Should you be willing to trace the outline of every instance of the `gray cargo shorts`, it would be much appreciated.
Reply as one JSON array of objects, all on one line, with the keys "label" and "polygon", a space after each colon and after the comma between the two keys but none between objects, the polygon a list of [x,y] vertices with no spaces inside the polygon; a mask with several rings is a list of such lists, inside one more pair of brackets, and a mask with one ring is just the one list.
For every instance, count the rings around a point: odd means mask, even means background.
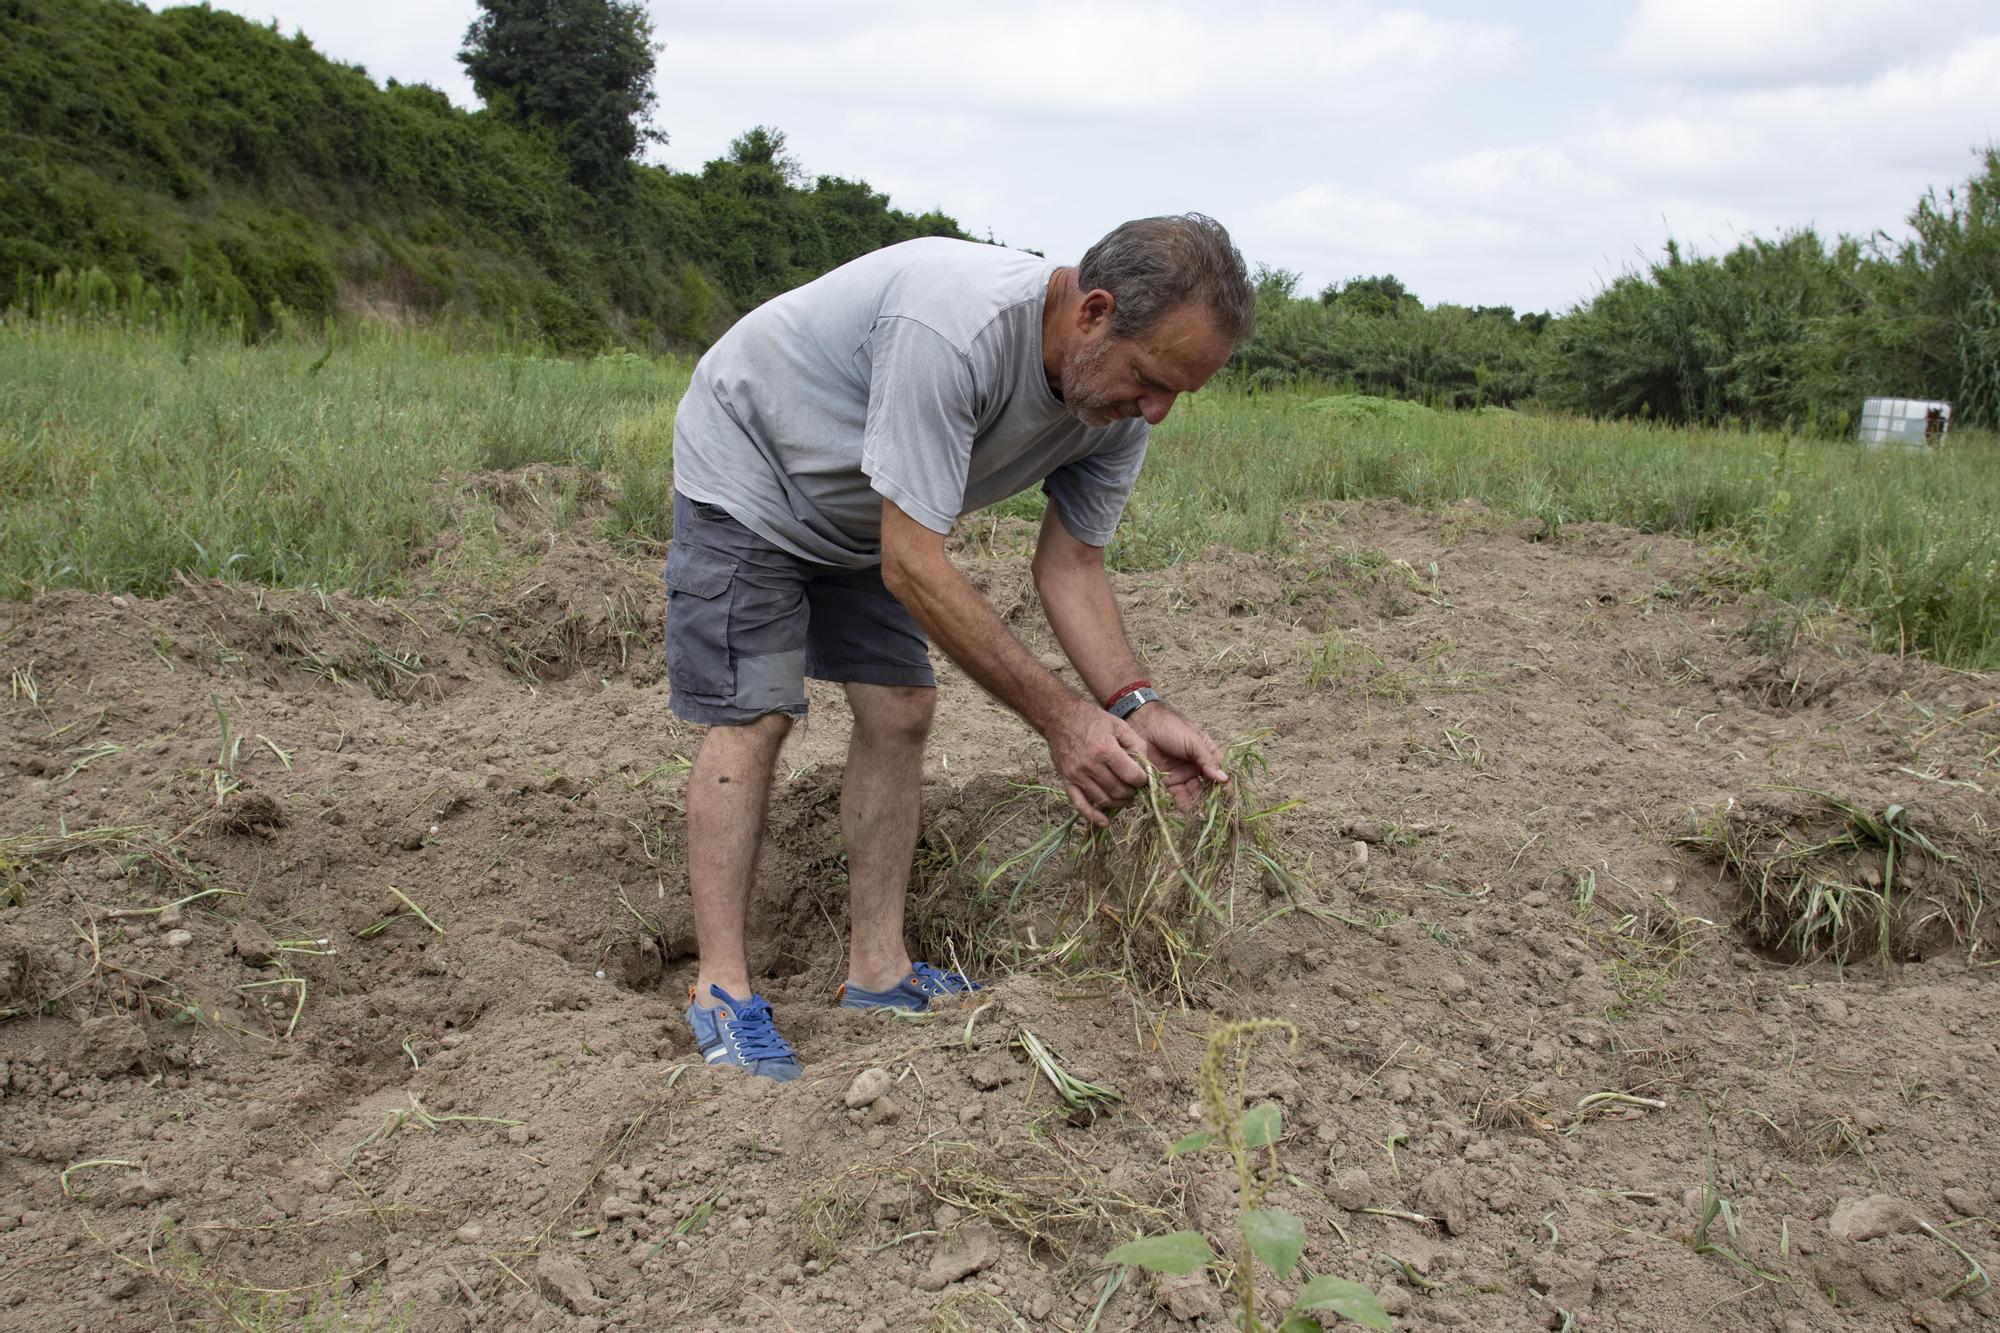
[{"label": "gray cargo shorts", "polygon": [[775,711],[802,718],[807,712],[804,678],[883,685],[935,687],[924,631],[883,583],[879,567],[848,569],[803,560],[775,546],[714,505],[693,501],[675,492],[671,543],[664,571],[669,597],[665,636],[671,707],[679,717],[703,725],[743,725]]}]

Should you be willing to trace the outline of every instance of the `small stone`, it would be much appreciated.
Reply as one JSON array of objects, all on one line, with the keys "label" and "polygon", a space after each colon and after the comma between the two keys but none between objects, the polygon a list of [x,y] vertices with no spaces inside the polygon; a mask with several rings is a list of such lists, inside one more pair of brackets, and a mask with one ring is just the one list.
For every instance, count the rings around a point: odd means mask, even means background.
[{"label": "small stone", "polygon": [[1844,1198],[1836,1203],[1829,1225],[1829,1233],[1838,1241],[1862,1242],[1894,1234],[1913,1233],[1920,1229],[1920,1218],[1907,1202],[1893,1196],[1875,1195],[1864,1199]]},{"label": "small stone", "polygon": [[889,1326],[885,1318],[879,1315],[869,1317],[856,1327],[856,1333],[888,1333]]},{"label": "small stone", "polygon": [[1366,868],[1369,858],[1369,844],[1365,841],[1357,839],[1350,844],[1349,849],[1350,864],[1357,869]]},{"label": "small stone", "polygon": [[1401,1316],[1409,1311],[1411,1304],[1410,1292],[1399,1284],[1390,1283],[1378,1290],[1377,1294],[1384,1311],[1391,1316]]},{"label": "small stone", "polygon": [[1183,1323],[1193,1323],[1198,1320],[1219,1321],[1222,1316],[1222,1307],[1219,1295],[1204,1273],[1197,1272],[1186,1276],[1156,1275],[1154,1282],[1154,1297],[1172,1318]]},{"label": "small stone", "polygon": [[85,1020],[71,1049],[69,1059],[72,1066],[103,1078],[115,1077],[143,1063],[148,1050],[145,1034],[136,1021],[120,1016],[108,1015]]},{"label": "small stone", "polygon": [[1946,1187],[1942,1193],[1945,1201],[1953,1210],[1966,1217],[1978,1216],[1984,1213],[1986,1206],[1976,1191],[1960,1186]]},{"label": "small stone", "polygon": [[185,929],[175,929],[167,932],[163,938],[167,947],[175,949],[185,948],[193,942],[193,934]]},{"label": "small stone", "polygon": [[590,1277],[578,1261],[545,1254],[537,1262],[537,1284],[548,1299],[558,1302],[576,1314],[592,1314],[606,1308],[607,1303],[597,1296]]},{"label": "small stone", "polygon": [[481,1225],[475,1222],[468,1222],[457,1229],[453,1234],[455,1240],[459,1243],[469,1245],[477,1244],[482,1238],[484,1233]]},{"label": "small stone", "polygon": [[528,1145],[531,1136],[526,1126],[517,1125],[509,1128],[507,1135],[507,1139],[510,1144],[518,1147]]},{"label": "small stone", "polygon": [[870,1067],[857,1074],[849,1086],[843,1098],[844,1105],[850,1109],[861,1109],[869,1106],[889,1092],[893,1085],[893,1080],[888,1071],[879,1067]]},{"label": "small stone", "polygon": [[232,951],[245,963],[254,967],[264,966],[277,960],[281,954],[277,943],[263,927],[251,921],[241,921],[231,932]]},{"label": "small stone", "polygon": [[999,1247],[990,1228],[980,1225],[967,1227],[961,1232],[956,1245],[938,1250],[926,1272],[916,1284],[925,1291],[935,1292],[986,1268],[999,1258]]},{"label": "small stone", "polygon": [[184,924],[184,909],[179,903],[172,903],[161,909],[155,916],[155,925],[163,931],[178,928]]},{"label": "small stone", "polygon": [[1373,1197],[1373,1184],[1368,1174],[1363,1168],[1351,1167],[1338,1172],[1328,1193],[1331,1200],[1339,1207],[1352,1211],[1371,1205]]}]

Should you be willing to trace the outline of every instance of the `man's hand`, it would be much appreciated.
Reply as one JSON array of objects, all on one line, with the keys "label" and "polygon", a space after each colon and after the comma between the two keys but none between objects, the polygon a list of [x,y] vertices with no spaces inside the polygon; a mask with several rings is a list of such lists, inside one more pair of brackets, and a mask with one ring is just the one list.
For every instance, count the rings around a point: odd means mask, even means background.
[{"label": "man's hand", "polygon": [[1072,806],[1093,825],[1104,828],[1110,822],[1107,812],[1124,807],[1147,781],[1143,759],[1148,748],[1134,729],[1086,700],[1072,699],[1073,706],[1063,710],[1045,733],[1052,758]]},{"label": "man's hand", "polygon": [[1146,759],[1158,771],[1178,807],[1184,810],[1191,806],[1202,781],[1221,783],[1228,781],[1221,752],[1208,736],[1160,701],[1142,705],[1127,721],[1144,742]]}]

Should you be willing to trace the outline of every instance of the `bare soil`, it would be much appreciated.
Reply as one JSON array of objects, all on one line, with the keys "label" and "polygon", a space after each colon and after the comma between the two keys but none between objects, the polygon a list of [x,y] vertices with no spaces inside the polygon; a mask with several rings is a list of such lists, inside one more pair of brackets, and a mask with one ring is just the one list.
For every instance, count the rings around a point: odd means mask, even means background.
[{"label": "bare soil", "polygon": [[[1205,1034],[1221,1019],[1271,1015],[1298,1025],[1297,1050],[1252,1066],[1252,1098],[1280,1103],[1286,1131],[1268,1201],[1307,1220],[1307,1266],[1374,1286],[1402,1329],[1770,1329],[1976,1328],[2000,1312],[1959,1253],[2000,1264],[2000,991],[1977,895],[1999,872],[2000,681],[1867,652],[1839,619],[1762,607],[1726,559],[1681,541],[1594,526],[1554,534],[1468,506],[1435,515],[1374,503],[1305,512],[1287,557],[1226,553],[1118,580],[1130,629],[1171,700],[1220,738],[1265,730],[1266,793],[1302,801],[1277,827],[1310,884],[1312,912],[1254,903],[1186,1009],[1097,973],[996,963],[1031,956],[1068,863],[1010,908],[990,868],[1037,831],[1031,786],[1049,775],[1041,742],[947,665],[926,781],[914,935],[976,957],[991,989],[929,1022],[870,1021],[831,1006],[844,961],[838,793],[849,722],[832,689],[783,752],[753,920],[753,965],[809,1069],[785,1087],[703,1067],[679,1016],[693,972],[679,802],[698,735],[667,710],[657,560],[619,555],[591,535],[599,497],[569,485],[573,523],[550,530],[563,477],[538,470],[477,482],[498,522],[486,557],[447,541],[395,602],[200,584],[153,602],[64,591],[0,611],[11,690],[0,716],[0,1185],[0,1327],[20,1329],[292,1326],[306,1319],[429,1329],[1042,1328],[1229,1328],[1220,1271],[1185,1281],[1126,1276],[1105,1302],[1103,1253],[1139,1232],[1198,1227],[1226,1254],[1237,1207],[1233,1172],[1212,1154],[1165,1155],[1189,1130]],[[1826,881],[1910,895],[1846,960],[1798,963],[1745,880],[1806,865]],[[960,535],[958,557],[1028,644],[1057,660],[1026,574],[1026,527],[981,521]],[[1068,1114],[1017,1046],[1023,1028],[1124,1097],[1093,1121]],[[1891,866],[1825,796],[1929,841]],[[850,1109],[850,1084],[874,1068],[889,1091]]]}]

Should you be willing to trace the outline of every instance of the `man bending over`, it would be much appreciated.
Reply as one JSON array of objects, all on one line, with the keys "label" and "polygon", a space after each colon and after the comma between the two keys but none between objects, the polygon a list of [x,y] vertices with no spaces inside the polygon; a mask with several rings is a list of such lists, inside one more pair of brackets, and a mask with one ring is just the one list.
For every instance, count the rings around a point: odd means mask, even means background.
[{"label": "man bending over", "polygon": [[[775,759],[793,720],[806,714],[805,677],[841,682],[855,718],[840,802],[851,897],[850,963],[840,1002],[847,1007],[917,1009],[976,983],[909,958],[902,925],[918,827],[923,754],[936,696],[927,639],[1043,736],[1070,802],[1095,825],[1131,799],[1152,764],[1183,803],[1203,781],[1225,781],[1218,747],[1153,693],[1125,639],[1103,556],[1139,469],[1150,427],[1213,376],[1249,331],[1254,297],[1240,256],[1218,222],[1193,214],[1126,222],[1069,268],[1004,248],[932,237],[870,253],[749,313],[702,358],[676,416],[667,652],[673,711],[706,726],[687,797],[689,869],[700,963],[687,1016],[706,1060],[787,1081],[802,1068],[749,979],[743,930]],[[957,518],[1040,483],[1049,497],[1031,568],[1050,626],[1092,697],[1080,697],[1027,653],[947,557],[944,540]]]}]

